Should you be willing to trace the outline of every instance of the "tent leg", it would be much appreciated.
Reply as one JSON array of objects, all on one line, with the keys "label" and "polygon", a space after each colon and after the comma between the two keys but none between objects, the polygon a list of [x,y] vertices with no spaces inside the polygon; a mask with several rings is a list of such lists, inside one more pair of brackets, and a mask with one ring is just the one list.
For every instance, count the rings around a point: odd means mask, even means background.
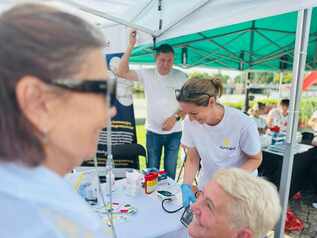
[{"label": "tent leg", "polygon": [[279,97],[283,96],[282,95],[281,89],[283,81],[284,74],[283,71],[280,71],[279,76]]},{"label": "tent leg", "polygon": [[286,151],[283,158],[283,162],[281,178],[280,185],[280,197],[282,209],[282,213],[279,221],[276,227],[275,232],[274,238],[284,238],[284,230],[288,203],[290,186],[294,156],[294,146],[296,143],[296,134],[298,125],[299,113],[300,100],[301,96],[301,91],[306,61],[306,55],[309,36],[312,9],[307,9],[298,11],[296,39],[294,55],[293,70],[293,77],[289,113],[288,126],[286,146]]}]

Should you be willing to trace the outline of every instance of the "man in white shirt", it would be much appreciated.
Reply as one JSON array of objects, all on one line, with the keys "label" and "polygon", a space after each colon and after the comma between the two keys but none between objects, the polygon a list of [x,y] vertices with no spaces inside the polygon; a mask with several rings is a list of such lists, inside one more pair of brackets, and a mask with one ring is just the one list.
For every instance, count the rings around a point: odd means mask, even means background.
[{"label": "man in white shirt", "polygon": [[256,122],[257,127],[260,134],[265,134],[267,127],[266,120],[262,117],[265,113],[265,109],[266,107],[264,103],[258,102],[257,102],[255,106],[249,110],[248,114],[249,114],[252,119]]},{"label": "man in white shirt", "polygon": [[288,120],[288,113],[289,103],[289,99],[282,99],[280,103],[278,108],[272,109],[269,113],[267,118],[267,122],[268,128],[271,128],[276,126],[280,128],[280,132],[286,132],[287,128]]},{"label": "man in white shirt", "polygon": [[156,61],[156,68],[150,69],[130,70],[128,61],[136,41],[136,32],[132,31],[130,34],[128,47],[119,64],[117,73],[121,77],[130,80],[137,80],[143,84],[147,107],[146,130],[147,128],[146,142],[148,161],[148,167],[155,167],[159,169],[162,150],[164,147],[164,168],[170,178],[175,178],[177,160],[182,129],[180,121],[181,115],[178,104],[175,97],[175,90],[180,89],[186,80],[186,75],[181,71],[172,68],[174,61],[174,50],[170,45],[166,44],[161,45],[157,48],[155,57]]}]

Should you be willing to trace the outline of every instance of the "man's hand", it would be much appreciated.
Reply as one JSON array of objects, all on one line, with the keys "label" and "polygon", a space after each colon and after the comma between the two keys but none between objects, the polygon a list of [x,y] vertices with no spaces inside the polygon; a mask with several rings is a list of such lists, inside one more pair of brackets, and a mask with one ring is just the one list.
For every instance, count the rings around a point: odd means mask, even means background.
[{"label": "man's hand", "polygon": [[132,30],[130,33],[129,38],[129,43],[128,41],[129,47],[133,48],[135,46],[136,42],[136,34],[137,34],[136,30]]},{"label": "man's hand", "polygon": [[173,116],[168,117],[163,124],[162,129],[164,131],[170,131],[172,129],[176,122],[176,118],[173,114]]}]

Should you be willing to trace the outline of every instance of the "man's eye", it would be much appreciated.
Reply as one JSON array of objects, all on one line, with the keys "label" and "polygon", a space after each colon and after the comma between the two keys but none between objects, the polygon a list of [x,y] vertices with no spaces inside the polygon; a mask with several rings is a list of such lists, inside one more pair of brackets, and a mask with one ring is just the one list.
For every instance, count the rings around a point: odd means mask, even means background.
[{"label": "man's eye", "polygon": [[206,204],[208,208],[212,213],[214,209],[214,207],[212,206],[213,205],[208,202],[206,202]]}]

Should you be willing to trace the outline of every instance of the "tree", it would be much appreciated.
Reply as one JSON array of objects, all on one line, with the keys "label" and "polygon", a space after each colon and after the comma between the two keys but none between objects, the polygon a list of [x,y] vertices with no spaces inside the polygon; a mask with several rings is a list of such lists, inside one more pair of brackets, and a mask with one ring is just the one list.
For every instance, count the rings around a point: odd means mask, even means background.
[{"label": "tree", "polygon": [[231,77],[228,75],[223,74],[220,72],[214,74],[210,74],[206,72],[201,72],[195,71],[189,74],[189,76],[190,80],[192,78],[200,78],[198,79],[207,78],[219,78],[223,84],[226,84],[228,80]]},{"label": "tree", "polygon": [[[282,84],[287,84],[292,82],[292,72],[283,72],[282,75],[283,79],[282,80]],[[274,83],[280,84],[278,83],[280,83],[280,79],[281,75],[280,73],[276,73],[274,76]]]},{"label": "tree", "polygon": [[272,72],[257,72],[256,75],[254,82],[254,83],[263,84],[268,84],[273,83],[274,79],[274,73]]},{"label": "tree", "polygon": [[195,71],[189,74],[189,79],[194,78],[200,78],[198,79],[206,78],[210,78],[213,76],[205,72],[201,72]]}]

